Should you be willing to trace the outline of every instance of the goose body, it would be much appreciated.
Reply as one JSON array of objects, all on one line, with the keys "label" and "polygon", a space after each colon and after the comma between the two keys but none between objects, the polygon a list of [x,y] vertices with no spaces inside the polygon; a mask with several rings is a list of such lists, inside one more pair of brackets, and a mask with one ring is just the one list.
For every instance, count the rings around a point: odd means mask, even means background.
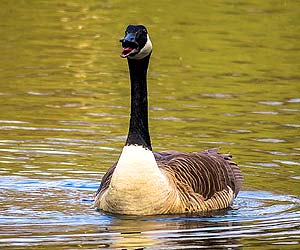
[{"label": "goose body", "polygon": [[205,212],[229,207],[241,188],[243,178],[239,167],[231,160],[231,156],[218,153],[216,149],[209,149],[201,152],[185,153],[174,151],[168,151],[157,153],[152,151],[148,125],[147,81],[146,77],[149,61],[152,50],[152,44],[145,27],[141,25],[129,25],[126,30],[125,37],[121,39],[123,50],[121,57],[127,58],[129,67],[131,86],[131,110],[129,130],[127,140],[119,159],[107,172],[103,177],[99,188],[95,196],[95,207],[108,212],[121,214],[140,215],[167,214]]}]

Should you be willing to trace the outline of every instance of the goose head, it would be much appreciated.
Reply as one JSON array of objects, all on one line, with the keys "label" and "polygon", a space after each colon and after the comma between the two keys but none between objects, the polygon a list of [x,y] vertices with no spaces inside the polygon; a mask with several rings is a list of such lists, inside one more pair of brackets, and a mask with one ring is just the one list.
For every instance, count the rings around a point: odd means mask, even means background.
[{"label": "goose head", "polygon": [[122,44],[122,52],[120,56],[123,58],[126,58],[138,60],[142,59],[151,54],[152,50],[152,44],[147,31],[146,27],[142,25],[129,25],[126,29],[124,38],[120,39],[120,41]]}]

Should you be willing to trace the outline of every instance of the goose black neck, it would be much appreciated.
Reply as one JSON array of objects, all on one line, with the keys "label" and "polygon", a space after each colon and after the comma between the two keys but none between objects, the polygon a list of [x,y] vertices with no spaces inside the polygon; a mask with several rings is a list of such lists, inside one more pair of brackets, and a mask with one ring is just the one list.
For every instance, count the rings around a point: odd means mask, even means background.
[{"label": "goose black neck", "polygon": [[148,56],[140,60],[128,59],[128,63],[130,75],[131,85],[131,105],[130,122],[128,135],[126,145],[140,145],[148,149],[152,150],[150,137],[148,125],[148,110],[147,87],[147,72],[150,56],[149,54]]}]

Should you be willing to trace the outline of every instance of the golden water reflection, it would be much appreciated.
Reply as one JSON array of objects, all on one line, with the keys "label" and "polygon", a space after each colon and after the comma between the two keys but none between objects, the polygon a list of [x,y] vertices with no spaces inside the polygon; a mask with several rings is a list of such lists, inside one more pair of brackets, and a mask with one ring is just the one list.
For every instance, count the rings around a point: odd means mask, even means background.
[{"label": "golden water reflection", "polygon": [[[9,249],[33,249],[61,247],[66,249],[115,246],[145,246],[149,248],[202,246],[208,248],[208,243],[223,248],[247,247],[251,249],[295,248],[299,242],[299,209],[300,171],[299,166],[300,146],[299,31],[299,3],[295,1],[214,1],[210,2],[188,1],[150,1],[141,3],[136,1],[52,1],[5,1],[0,4],[0,175],[0,246]],[[221,216],[213,216],[209,219],[181,218],[142,219],[135,225],[135,221],[96,213],[90,206],[92,197],[104,173],[118,157],[126,137],[129,112],[129,91],[127,61],[119,58],[120,48],[119,39],[128,23],[144,23],[149,30],[154,47],[149,72],[150,128],[154,150],[172,150],[195,151],[210,147],[219,147],[224,152],[230,152],[239,164],[245,176],[244,188],[236,202],[238,209]]]}]

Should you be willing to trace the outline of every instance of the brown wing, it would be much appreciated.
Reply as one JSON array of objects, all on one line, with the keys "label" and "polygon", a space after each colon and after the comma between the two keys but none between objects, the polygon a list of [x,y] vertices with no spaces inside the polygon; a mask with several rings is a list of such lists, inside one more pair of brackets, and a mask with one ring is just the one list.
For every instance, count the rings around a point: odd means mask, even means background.
[{"label": "brown wing", "polygon": [[100,185],[95,195],[95,197],[100,197],[102,193],[108,189],[113,173],[116,167],[117,163],[116,163],[112,165],[105,174],[102,178]]},{"label": "brown wing", "polygon": [[209,149],[204,151],[195,153],[165,152],[155,154],[156,159],[158,164],[161,169],[170,173],[175,178],[177,182],[185,185],[191,187],[194,192],[202,195],[205,200],[209,199],[217,193],[228,189],[228,185],[231,188],[236,196],[241,188],[243,179],[241,172],[237,164],[231,161],[231,156],[218,153],[216,149]]}]

